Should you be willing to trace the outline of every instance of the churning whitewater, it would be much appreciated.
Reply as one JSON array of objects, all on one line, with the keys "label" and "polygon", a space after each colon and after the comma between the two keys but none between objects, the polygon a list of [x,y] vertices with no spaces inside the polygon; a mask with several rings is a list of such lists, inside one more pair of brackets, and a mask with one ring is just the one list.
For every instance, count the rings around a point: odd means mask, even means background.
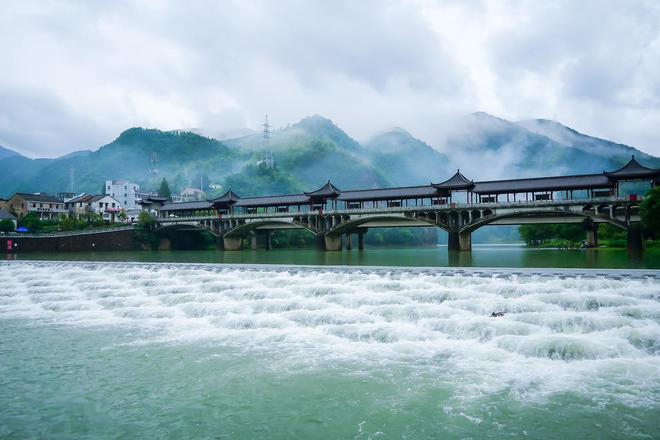
[{"label": "churning whitewater", "polygon": [[[124,267],[67,263],[63,264],[21,264],[0,266],[0,317],[40,319],[47,322],[81,326],[137,326],[153,331],[150,337],[162,341],[190,340],[212,338],[223,344],[237,345],[258,350],[285,350],[288,361],[311,362],[338,357],[374,362],[443,358],[465,374],[481,373],[490,379],[481,381],[484,387],[496,387],[512,381],[537,382],[541,388],[556,389],[598,385],[598,381],[620,373],[642,393],[646,384],[654,386],[645,397],[655,401],[660,383],[660,282],[656,280],[564,277],[533,277],[435,276],[431,274],[349,272],[314,270],[252,270],[225,268],[220,269],[129,265]],[[502,317],[491,316],[501,311]]]},{"label": "churning whitewater", "polygon": [[[264,269],[166,264],[110,264],[19,262],[0,264],[0,320],[29,320],[52,328],[73,327],[87,331],[118,328],[130,329],[135,336],[125,344],[132,348],[157,344],[207,344],[232,348],[268,360],[270,368],[282,375],[300,371],[326,371],[334,365],[350,365],[353,373],[367,375],[372,371],[390,368],[405,369],[408,379],[416,374],[432,376],[451,385],[453,394],[463,402],[505,392],[508,399],[540,404],[558,394],[569,393],[596,406],[619,405],[629,409],[660,407],[660,280],[652,277],[563,276],[463,274],[450,275],[427,272],[312,269]],[[438,401],[439,411],[455,411]]]}]

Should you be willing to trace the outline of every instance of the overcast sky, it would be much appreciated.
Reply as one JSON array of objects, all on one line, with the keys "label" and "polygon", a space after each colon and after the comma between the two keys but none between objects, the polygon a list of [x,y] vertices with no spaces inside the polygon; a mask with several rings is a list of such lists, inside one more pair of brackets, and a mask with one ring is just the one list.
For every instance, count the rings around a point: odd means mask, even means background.
[{"label": "overcast sky", "polygon": [[316,113],[331,119],[359,141],[390,126],[399,126],[431,144],[442,138],[453,117],[480,110],[511,120],[541,117],[555,119],[582,132],[618,141],[660,156],[660,1],[419,1],[157,1],[54,1],[4,0],[0,18],[0,144],[32,157],[51,157],[81,149],[94,149],[113,140],[122,130],[134,126],[168,129],[199,127],[218,132],[244,127],[258,129],[266,112],[275,128]]}]

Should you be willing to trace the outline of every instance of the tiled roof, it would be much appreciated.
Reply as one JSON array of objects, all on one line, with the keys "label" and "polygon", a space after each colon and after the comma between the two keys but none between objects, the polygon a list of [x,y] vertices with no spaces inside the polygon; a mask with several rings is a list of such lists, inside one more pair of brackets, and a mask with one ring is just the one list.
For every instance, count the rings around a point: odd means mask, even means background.
[{"label": "tiled roof", "polygon": [[10,212],[4,209],[0,209],[0,220],[6,220],[4,219],[15,220],[16,218],[16,216],[15,216]]},{"label": "tiled roof", "polygon": [[212,200],[211,201],[211,202],[216,203],[224,203],[228,204],[230,203],[234,203],[240,199],[240,197],[235,194],[230,188],[226,193]]},{"label": "tiled roof", "polygon": [[67,204],[72,203],[86,202],[94,196],[86,194],[82,194],[66,201]]},{"label": "tiled roof", "polygon": [[609,180],[607,176],[600,174],[592,174],[590,175],[562,176],[553,177],[531,178],[492,181],[476,182],[472,190],[474,193],[485,194],[521,192],[544,191],[577,190],[582,189],[605,188],[613,187],[613,183]]},{"label": "tiled roof", "polygon": [[194,210],[203,210],[212,208],[212,203],[205,201],[198,201],[194,202],[190,202],[168,203],[163,205],[160,209],[162,211],[178,211],[185,210],[183,211]]},{"label": "tiled roof", "polygon": [[469,180],[457,170],[457,172],[449,179],[443,182],[436,184],[432,184],[435,188],[444,189],[466,189],[473,186],[473,182]]},{"label": "tiled roof", "polygon": [[326,184],[320,188],[314,191],[310,192],[305,192],[306,195],[312,197],[335,197],[342,192],[337,188],[328,180]]},{"label": "tiled roof", "polygon": [[637,161],[633,155],[631,159],[627,164],[620,168],[614,171],[608,172],[604,172],[604,174],[610,177],[617,178],[637,178],[647,176],[651,177],[660,175],[660,169],[654,169],[646,167],[642,165]]},{"label": "tiled roof", "polygon": [[418,186],[394,188],[360,190],[342,191],[338,198],[339,200],[350,201],[377,200],[394,199],[419,198],[434,197],[439,195],[435,187],[429,185],[424,186]]},{"label": "tiled roof", "polygon": [[42,194],[20,193],[15,194],[27,201],[41,202],[56,203],[63,203],[63,201],[55,197],[48,195]]},{"label": "tiled roof", "polygon": [[284,195],[260,197],[242,198],[235,203],[235,206],[249,207],[266,206],[274,206],[306,204],[309,203],[309,197],[304,194],[292,194],[290,195]]}]

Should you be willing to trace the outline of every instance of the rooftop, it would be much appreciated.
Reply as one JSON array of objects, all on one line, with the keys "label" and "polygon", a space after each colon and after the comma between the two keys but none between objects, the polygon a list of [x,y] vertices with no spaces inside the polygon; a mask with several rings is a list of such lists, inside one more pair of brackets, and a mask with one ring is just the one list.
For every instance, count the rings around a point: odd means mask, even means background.
[{"label": "rooftop", "polygon": [[27,201],[43,202],[54,203],[63,203],[63,201],[55,197],[49,195],[43,194],[20,193],[16,193],[15,196],[19,196]]},{"label": "rooftop", "polygon": [[17,218],[12,213],[4,209],[0,209],[0,220],[4,220],[8,219],[10,220],[14,220]]}]

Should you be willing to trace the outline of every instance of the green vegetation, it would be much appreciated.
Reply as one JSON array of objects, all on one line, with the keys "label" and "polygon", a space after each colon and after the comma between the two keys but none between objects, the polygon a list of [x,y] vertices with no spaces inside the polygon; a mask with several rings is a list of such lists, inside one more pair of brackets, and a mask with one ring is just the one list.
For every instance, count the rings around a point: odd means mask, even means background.
[{"label": "green vegetation", "polygon": [[143,245],[148,246],[152,249],[156,249],[160,242],[160,237],[152,230],[155,228],[156,222],[152,216],[146,211],[141,211],[138,217],[138,222],[135,229],[134,234],[135,241]]},{"label": "green vegetation", "polygon": [[166,178],[163,178],[160,187],[158,191],[158,195],[161,197],[164,197],[168,199],[168,200],[171,199],[171,192],[167,181]]},{"label": "green vegetation", "polygon": [[586,231],[582,225],[568,224],[538,224],[536,225],[521,225],[518,229],[521,237],[528,246],[543,247],[577,247],[585,238]]},{"label": "green vegetation", "polygon": [[660,235],[660,187],[653,187],[645,197],[640,206],[640,214],[643,226],[655,235]]},{"label": "green vegetation", "polygon": [[15,227],[13,221],[8,219],[5,219],[0,221],[0,232],[10,232],[14,231]]},{"label": "green vegetation", "polygon": [[28,229],[28,232],[35,233],[49,233],[63,231],[81,230],[98,227],[119,226],[125,226],[120,223],[110,224],[104,220],[100,214],[94,213],[87,213],[82,215],[77,219],[66,215],[62,215],[55,219],[49,220],[41,220],[36,213],[31,212],[18,220],[18,227],[24,227]]},{"label": "green vegetation", "polygon": [[389,245],[408,246],[419,246],[421,245],[432,246],[436,245],[438,241],[437,237],[438,229],[432,228],[379,228],[368,231],[364,238],[365,244],[372,246],[385,246]]}]

